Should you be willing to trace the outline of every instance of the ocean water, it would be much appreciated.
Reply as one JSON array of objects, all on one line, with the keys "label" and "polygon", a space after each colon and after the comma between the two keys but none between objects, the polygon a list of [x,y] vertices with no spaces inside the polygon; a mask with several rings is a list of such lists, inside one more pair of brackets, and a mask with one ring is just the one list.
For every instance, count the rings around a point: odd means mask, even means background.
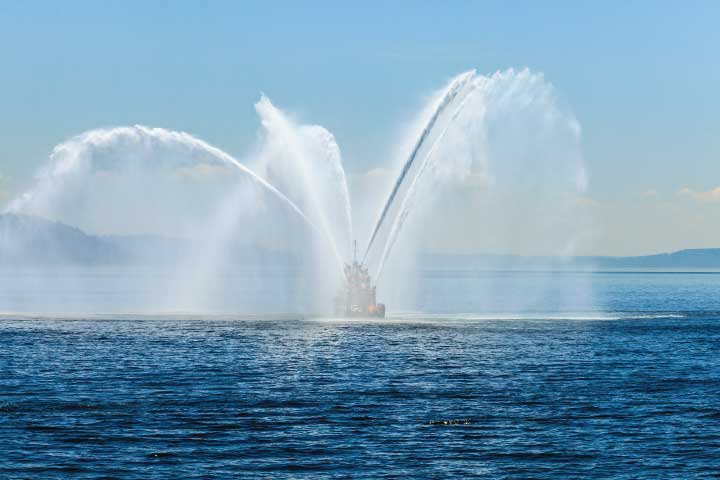
[{"label": "ocean water", "polygon": [[[0,478],[204,478],[496,478],[501,479],[616,478],[621,479],[720,478],[720,274],[709,272],[623,272],[581,273],[516,272],[486,273],[425,272],[408,288],[388,295],[389,319],[351,320],[291,314],[153,314],[93,312],[63,313],[59,307],[81,307],[85,299],[66,285],[26,294],[10,276],[0,279],[0,383]],[[137,290],[117,292],[98,279],[91,304],[117,307],[135,297]]]}]

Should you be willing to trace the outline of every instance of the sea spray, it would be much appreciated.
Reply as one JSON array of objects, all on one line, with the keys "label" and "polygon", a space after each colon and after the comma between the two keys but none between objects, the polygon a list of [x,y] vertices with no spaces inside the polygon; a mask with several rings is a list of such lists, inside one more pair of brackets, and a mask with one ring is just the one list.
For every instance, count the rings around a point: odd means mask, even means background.
[{"label": "sea spray", "polygon": [[347,258],[352,237],[352,216],[346,178],[339,149],[332,134],[320,126],[297,124],[263,95],[255,106],[263,127],[263,146],[258,154],[260,166],[265,172],[266,177],[296,203],[311,220],[322,230],[325,237],[331,239],[332,252],[340,265]]},{"label": "sea spray", "polygon": [[[183,221],[202,237],[193,276],[186,276],[181,296],[190,298],[198,290],[213,290],[216,271],[230,265],[224,253],[237,248],[236,238],[254,237],[262,243],[300,252],[309,267],[324,279],[304,283],[317,290],[332,276],[335,283],[341,276],[339,265],[351,257],[352,213],[340,151],[331,133],[320,126],[297,124],[263,96],[255,106],[262,123],[260,146],[243,164],[223,151],[185,133],[140,126],[95,130],[79,135],[56,147],[33,187],[11,203],[7,211],[59,218],[96,234],[124,232],[122,228],[109,228],[106,224],[128,222],[127,232],[145,232],[144,227],[156,229],[152,233],[171,234],[168,226]],[[386,298],[391,258],[398,258],[400,244],[409,256],[430,242],[464,242],[476,251],[491,246],[508,251],[530,245],[544,252],[570,254],[578,237],[573,202],[584,192],[586,179],[579,149],[579,125],[572,115],[558,105],[551,86],[537,73],[510,70],[483,77],[471,71],[454,78],[428,105],[407,142],[401,168],[371,229],[363,261],[376,262],[374,275],[383,276],[382,296]],[[215,203],[166,183],[165,177],[212,178],[207,190]],[[442,211],[441,207],[456,187],[473,200]],[[177,290],[168,289],[169,305],[202,305],[173,298]],[[260,233],[262,223],[279,225],[273,234]],[[163,210],[157,204],[182,202],[181,207]],[[441,227],[454,218],[461,218],[446,234]],[[265,195],[283,208],[269,207]],[[300,231],[293,231],[297,218],[303,223]],[[106,225],[93,231],[92,225]],[[293,223],[284,231],[282,224]]]},{"label": "sea spray", "polygon": [[[15,213],[32,212],[38,203],[53,203],[44,197],[64,188],[63,182],[70,176],[83,173],[106,174],[118,168],[130,169],[141,175],[143,169],[174,169],[186,172],[199,166],[226,165],[236,169],[256,186],[268,193],[295,214],[322,238],[332,246],[339,268],[341,257],[335,245],[335,238],[325,226],[316,223],[294,202],[288,196],[248,167],[226,152],[187,133],[138,125],[130,127],[92,130],[79,135],[55,147],[50,157],[47,167],[40,172],[33,187],[11,202],[5,211]],[[139,155],[138,149],[148,150],[169,149],[173,151],[172,155]],[[344,188],[346,212],[350,210],[344,173],[340,164],[339,173],[335,173]],[[100,151],[106,153],[112,149],[121,152],[114,156],[94,154]],[[340,160],[338,155],[332,166],[337,170]],[[345,221],[346,226],[352,223],[347,215]]]},{"label": "sea spray", "polygon": [[[582,200],[588,182],[580,148],[580,127],[574,116],[558,98],[553,86],[544,80],[543,75],[526,70],[508,70],[488,76],[477,75],[472,81],[473,93],[454,105],[456,111],[437,124],[416,161],[417,171],[405,179],[404,194],[397,196],[394,215],[388,215],[385,226],[389,231],[382,244],[377,240],[372,254],[380,258],[372,264],[376,278],[382,276],[382,292],[387,299],[399,285],[406,289],[408,273],[396,271],[398,278],[386,278],[391,258],[400,268],[400,257],[405,259],[403,269],[408,269],[417,252],[440,251],[506,253],[571,256],[587,231],[589,215]],[[539,283],[534,289],[518,288],[518,298],[510,308],[521,309],[549,292]],[[581,301],[577,288],[562,301],[591,308],[591,293],[588,286]],[[489,306],[493,304],[492,292],[477,292]],[[508,280],[497,277],[498,284]]]},{"label": "sea spray", "polygon": [[[88,233],[126,237],[121,248],[142,243],[142,252],[132,247],[131,256],[155,259],[173,256],[174,260],[152,268],[158,271],[157,285],[147,284],[143,289],[154,294],[138,308],[182,309],[201,311],[223,302],[218,293],[228,288],[221,284],[230,264],[237,264],[239,252],[256,251],[259,255],[252,261],[262,271],[282,257],[267,257],[267,252],[274,251],[304,259],[304,264],[311,267],[314,263],[304,242],[312,241],[327,250],[333,239],[291,199],[252,169],[225,152],[186,133],[139,126],[88,131],[55,147],[47,164],[38,174],[35,185],[12,202],[7,211],[44,217],[82,228]],[[328,268],[341,274],[340,257],[330,255]],[[162,242],[184,246],[171,250],[158,244]],[[293,297],[296,289],[288,287],[281,295]],[[239,304],[234,298],[227,302]]]},{"label": "sea spray", "polygon": [[[173,167],[180,168],[202,163],[219,162],[233,166],[274,197],[309,224],[311,223],[304,213],[282,193],[246,166],[227,153],[187,133],[137,125],[130,127],[122,127],[92,130],[72,138],[55,147],[50,157],[48,166],[40,172],[33,187],[10,203],[6,212],[19,213],[32,209],[38,201],[43,202],[45,195],[51,194],[51,190],[62,188],[63,178],[81,171],[94,171],[103,172],[112,170],[114,166],[106,162],[93,165],[93,150],[114,148],[133,149],[133,145],[142,146],[154,143],[161,147],[180,147],[185,155],[177,155],[172,158]],[[132,150],[128,155],[115,160],[129,161],[133,159]]]},{"label": "sea spray", "polygon": [[445,137],[449,129],[465,107],[475,87],[471,84],[471,88],[466,94],[451,117],[434,140],[419,164],[419,170],[412,180],[406,194],[402,200],[398,215],[394,219],[377,268],[376,279],[378,283],[382,275],[385,264],[396,241],[404,223],[408,216],[415,202],[415,197],[418,192],[418,187],[423,180],[428,167],[433,171],[433,156]]},{"label": "sea spray", "polygon": [[376,239],[378,234],[387,218],[388,213],[393,205],[400,189],[403,185],[416,160],[423,146],[430,136],[434,129],[438,120],[448,107],[460,96],[464,89],[471,81],[475,75],[475,70],[471,70],[455,77],[445,89],[426,124],[420,132],[417,140],[414,145],[397,178],[379,215],[372,232],[361,263],[365,263]]}]

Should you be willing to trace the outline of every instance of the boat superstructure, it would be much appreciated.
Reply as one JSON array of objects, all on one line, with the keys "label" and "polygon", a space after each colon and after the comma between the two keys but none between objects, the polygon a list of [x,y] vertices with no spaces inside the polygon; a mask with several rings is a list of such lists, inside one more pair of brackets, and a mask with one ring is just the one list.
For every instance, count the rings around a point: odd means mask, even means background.
[{"label": "boat superstructure", "polygon": [[373,285],[367,268],[357,262],[356,246],[353,261],[344,265],[345,282],[338,292],[335,299],[335,314],[351,317],[379,317],[381,318],[385,316],[385,305],[381,303],[377,303],[376,296],[376,287]]}]

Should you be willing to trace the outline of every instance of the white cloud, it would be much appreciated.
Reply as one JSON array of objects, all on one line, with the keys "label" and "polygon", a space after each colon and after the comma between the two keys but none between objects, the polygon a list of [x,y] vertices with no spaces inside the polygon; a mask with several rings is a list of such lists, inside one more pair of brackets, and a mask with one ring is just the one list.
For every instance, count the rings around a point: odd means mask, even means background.
[{"label": "white cloud", "polygon": [[696,201],[705,203],[710,202],[720,202],[720,187],[716,187],[707,191],[699,191],[693,190],[688,187],[684,187],[676,193],[680,196],[688,197]]},{"label": "white cloud", "polygon": [[641,194],[642,197],[650,199],[655,199],[659,198],[659,193],[654,189],[648,189]]}]

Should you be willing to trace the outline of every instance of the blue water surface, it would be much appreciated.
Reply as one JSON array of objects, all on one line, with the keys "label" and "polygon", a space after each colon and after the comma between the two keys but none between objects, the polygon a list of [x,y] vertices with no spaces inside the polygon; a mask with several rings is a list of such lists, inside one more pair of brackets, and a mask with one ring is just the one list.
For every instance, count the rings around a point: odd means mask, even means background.
[{"label": "blue water surface", "polygon": [[[0,316],[0,478],[472,478],[616,478],[621,479],[720,478],[720,274],[637,273],[569,274],[549,290],[526,288],[527,296],[508,295],[502,282],[525,285],[526,277],[505,278],[435,272],[420,279],[411,301],[385,320],[349,320],[297,315],[224,315],[7,313]],[[579,302],[551,294],[567,287]]]}]

